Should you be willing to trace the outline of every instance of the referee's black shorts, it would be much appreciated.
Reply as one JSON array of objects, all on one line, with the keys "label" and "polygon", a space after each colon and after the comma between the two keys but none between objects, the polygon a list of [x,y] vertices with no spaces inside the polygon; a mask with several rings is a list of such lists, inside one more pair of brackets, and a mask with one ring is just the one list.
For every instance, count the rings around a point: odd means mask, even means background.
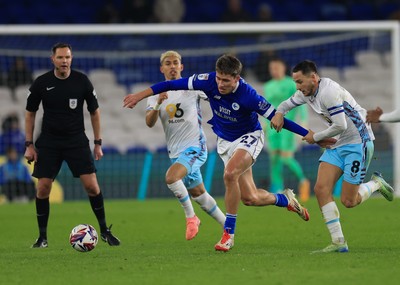
[{"label": "referee's black shorts", "polygon": [[94,160],[89,145],[87,147],[73,148],[58,149],[54,148],[37,148],[38,155],[37,162],[35,163],[33,172],[32,176],[38,178],[46,178],[55,179],[59,172],[61,168],[63,161],[66,161],[74,177],[80,177],[81,175],[95,173],[96,169],[94,164]]}]

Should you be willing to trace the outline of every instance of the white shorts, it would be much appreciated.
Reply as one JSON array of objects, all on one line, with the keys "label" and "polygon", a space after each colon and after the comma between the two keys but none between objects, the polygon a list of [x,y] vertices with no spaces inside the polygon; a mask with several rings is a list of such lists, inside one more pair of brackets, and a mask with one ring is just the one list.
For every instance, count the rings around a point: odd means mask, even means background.
[{"label": "white shorts", "polygon": [[264,134],[263,130],[258,130],[244,135],[232,142],[223,139],[218,136],[217,143],[217,151],[224,163],[225,166],[229,160],[237,149],[243,149],[247,151],[251,155],[253,159],[253,164],[256,160],[256,159],[262,150],[264,145]]}]

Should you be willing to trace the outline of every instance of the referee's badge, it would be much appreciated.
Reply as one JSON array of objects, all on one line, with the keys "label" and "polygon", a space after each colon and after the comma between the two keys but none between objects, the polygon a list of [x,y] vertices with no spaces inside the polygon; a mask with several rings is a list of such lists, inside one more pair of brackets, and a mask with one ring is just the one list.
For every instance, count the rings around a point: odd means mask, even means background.
[{"label": "referee's badge", "polygon": [[69,107],[72,109],[76,109],[77,105],[77,99],[69,99]]}]

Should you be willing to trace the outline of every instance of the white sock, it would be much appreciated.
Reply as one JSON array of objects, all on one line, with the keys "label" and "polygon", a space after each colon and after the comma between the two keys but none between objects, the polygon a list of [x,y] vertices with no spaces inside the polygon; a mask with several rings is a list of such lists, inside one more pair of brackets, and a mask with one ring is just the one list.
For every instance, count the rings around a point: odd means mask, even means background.
[{"label": "white sock", "polygon": [[368,199],[372,194],[380,188],[380,184],[373,180],[370,181],[366,183],[362,183],[359,187],[359,188],[358,192],[361,197],[361,203],[362,203]]},{"label": "white sock", "polygon": [[325,222],[326,225],[330,233],[332,241],[333,242],[337,243],[338,242],[344,242],[344,237],[341,226],[340,221],[340,215],[339,211],[335,202],[333,201],[334,202],[330,202],[322,207],[321,209]]},{"label": "white sock", "polygon": [[194,210],[187,190],[182,180],[179,180],[171,184],[167,184],[168,188],[174,193],[175,197],[177,197],[184,210],[186,218],[190,218],[195,216]]},{"label": "white sock", "polygon": [[217,204],[214,198],[207,192],[206,192],[201,195],[197,197],[193,197],[193,200],[198,203],[203,210],[212,217],[220,224],[223,226],[225,222],[226,217],[217,205]]}]

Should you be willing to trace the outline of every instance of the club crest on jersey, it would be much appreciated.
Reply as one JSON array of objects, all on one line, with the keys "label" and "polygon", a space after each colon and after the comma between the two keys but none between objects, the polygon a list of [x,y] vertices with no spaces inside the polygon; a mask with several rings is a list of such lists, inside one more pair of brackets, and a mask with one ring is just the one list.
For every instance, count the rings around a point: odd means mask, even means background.
[{"label": "club crest on jersey", "polygon": [[234,102],[232,105],[232,109],[236,111],[239,110],[240,107],[238,103]]},{"label": "club crest on jersey", "polygon": [[77,105],[77,99],[69,99],[69,107],[72,109],[76,109]]},{"label": "club crest on jersey", "polygon": [[196,77],[200,80],[207,80],[209,76],[209,74],[207,73],[203,73],[205,74],[200,74]]}]

